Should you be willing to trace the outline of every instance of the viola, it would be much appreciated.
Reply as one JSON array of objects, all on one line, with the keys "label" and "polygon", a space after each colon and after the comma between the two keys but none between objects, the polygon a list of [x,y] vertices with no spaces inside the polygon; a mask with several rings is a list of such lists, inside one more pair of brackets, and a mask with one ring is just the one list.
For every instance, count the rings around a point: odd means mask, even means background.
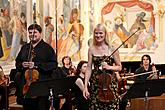
[{"label": "viola", "polygon": [[[127,90],[126,88],[127,82],[127,80],[125,79],[120,79],[122,80],[118,81],[118,94],[120,95],[124,94]],[[125,70],[123,74],[122,72],[120,75],[121,77],[125,77]]]},{"label": "viola", "polygon": [[[39,73],[36,69],[32,68],[30,68],[26,70],[25,73],[25,78],[26,82],[23,88],[23,95],[24,95],[28,92],[30,84],[33,82],[38,80],[39,78]],[[31,51],[31,56],[30,61],[32,61],[32,59],[33,59],[35,55],[34,50]]]},{"label": "viola", "polygon": [[71,65],[69,69],[69,76],[74,76],[76,73],[76,67],[75,67]]},{"label": "viola", "polygon": [[125,93],[127,91],[126,87],[127,83],[126,79],[122,79],[122,80],[118,82],[118,94],[121,95]]},{"label": "viola", "polygon": [[159,78],[158,75],[156,68],[154,63],[152,63],[152,70],[153,72],[149,75],[150,76],[146,78],[150,80],[154,79],[158,79]]},{"label": "viola", "polygon": [[107,73],[103,70],[102,69],[103,73],[99,75],[99,84],[98,82],[99,86],[98,93],[98,99],[101,101],[99,102],[109,103],[110,102],[115,98],[113,93],[111,89],[112,75]]}]

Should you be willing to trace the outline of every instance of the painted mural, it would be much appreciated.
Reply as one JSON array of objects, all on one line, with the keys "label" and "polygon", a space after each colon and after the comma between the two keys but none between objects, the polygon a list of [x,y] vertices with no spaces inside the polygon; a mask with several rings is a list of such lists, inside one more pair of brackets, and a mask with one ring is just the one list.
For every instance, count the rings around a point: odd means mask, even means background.
[{"label": "painted mural", "polygon": [[[87,60],[87,52],[88,48],[92,43],[93,30],[94,26],[98,23],[104,23],[107,29],[108,34],[109,38],[109,43],[116,45],[116,47],[120,47],[119,49],[121,56],[121,61],[135,61],[140,60],[142,54],[147,53],[154,57],[156,52],[161,53],[159,52],[165,43],[164,38],[165,34],[162,29],[163,29],[164,18],[165,8],[165,4],[163,0],[135,0],[130,1],[126,0],[83,0],[85,1],[77,0],[61,0],[57,2],[56,0],[39,0],[33,0],[27,2],[26,0],[9,0],[8,2],[4,2],[4,0],[0,0],[1,4],[0,9],[1,9],[0,22],[0,64],[9,64],[14,61],[20,48],[24,43],[28,42],[27,33],[27,26],[35,21],[43,27],[43,39],[53,47],[57,54],[59,65],[61,62],[62,57],[67,55],[71,57],[73,62],[78,62],[81,60]],[[32,12],[27,11],[26,12],[27,8],[32,8],[31,10]],[[31,15],[26,17],[27,13],[31,13]]]},{"label": "painted mural", "polygon": [[0,39],[1,43],[0,48],[1,52],[0,53],[0,61],[8,63],[14,61],[17,55],[20,48],[23,44],[27,42],[27,31],[26,12],[26,5],[25,1],[17,0],[10,0],[10,2],[3,2],[3,4],[0,9]]}]

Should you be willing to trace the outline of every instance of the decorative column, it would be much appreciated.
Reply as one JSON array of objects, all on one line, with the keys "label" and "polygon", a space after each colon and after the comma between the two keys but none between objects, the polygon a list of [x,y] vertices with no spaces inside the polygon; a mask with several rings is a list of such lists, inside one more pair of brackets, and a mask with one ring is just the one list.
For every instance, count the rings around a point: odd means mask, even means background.
[{"label": "decorative column", "polygon": [[89,35],[89,23],[90,25],[89,20],[89,0],[82,0],[80,3],[81,6],[80,13],[81,11],[80,15],[81,19],[80,17],[81,21],[82,25],[83,23],[84,29],[83,38],[81,52],[81,60],[87,60],[87,55],[88,51],[87,53],[88,49],[88,44],[87,43],[90,36]]},{"label": "decorative column", "polygon": [[27,9],[26,13],[27,21],[27,25],[28,27],[31,23],[32,25],[33,12],[32,6],[33,8],[32,0],[27,0],[27,4],[26,5]]},{"label": "decorative column", "polygon": [[43,2],[45,1],[41,0],[37,0],[36,3],[36,19],[38,24],[40,24],[44,31],[44,21],[43,12],[44,8],[43,7]]},{"label": "decorative column", "polygon": [[162,16],[162,27],[163,31],[162,36],[163,43],[165,46],[165,30],[164,32],[165,26],[165,8],[163,12],[164,14]]},{"label": "decorative column", "polygon": [[155,53],[153,59],[154,63],[159,64],[165,63],[165,58],[164,60],[165,52],[164,54],[165,42],[165,30],[164,32],[165,24],[165,16],[164,11],[162,14],[162,10],[160,13],[160,10],[158,10],[156,11],[155,20],[155,30],[156,34],[159,39],[159,45],[157,49],[156,48]]}]

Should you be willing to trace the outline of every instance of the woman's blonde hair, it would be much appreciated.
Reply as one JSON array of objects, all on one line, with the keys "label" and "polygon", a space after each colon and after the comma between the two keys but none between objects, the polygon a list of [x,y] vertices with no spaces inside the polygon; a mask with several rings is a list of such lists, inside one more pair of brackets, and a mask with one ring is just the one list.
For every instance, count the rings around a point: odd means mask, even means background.
[{"label": "woman's blonde hair", "polygon": [[[100,23],[96,25],[94,29],[94,32],[95,33],[96,29],[100,29],[104,31],[105,33],[105,43],[109,46],[111,46],[110,42],[108,37],[111,37],[109,36],[108,35],[105,25],[101,23]],[[93,45],[95,46],[97,44],[95,38],[94,40],[95,34],[94,35],[93,33]]]}]

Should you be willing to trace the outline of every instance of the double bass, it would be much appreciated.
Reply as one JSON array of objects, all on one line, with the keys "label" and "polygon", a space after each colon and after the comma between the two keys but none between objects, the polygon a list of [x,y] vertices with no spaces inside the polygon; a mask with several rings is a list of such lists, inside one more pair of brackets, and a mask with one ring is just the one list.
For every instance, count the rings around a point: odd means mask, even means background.
[{"label": "double bass", "polygon": [[[36,69],[32,68],[30,68],[26,70],[25,73],[25,78],[26,82],[24,86],[23,87],[23,95],[24,95],[28,92],[30,84],[33,82],[38,80],[39,78],[39,73]],[[35,56],[34,48],[33,50],[32,48],[32,44],[30,44],[29,57],[28,55],[29,62],[32,62],[32,60]]]}]

